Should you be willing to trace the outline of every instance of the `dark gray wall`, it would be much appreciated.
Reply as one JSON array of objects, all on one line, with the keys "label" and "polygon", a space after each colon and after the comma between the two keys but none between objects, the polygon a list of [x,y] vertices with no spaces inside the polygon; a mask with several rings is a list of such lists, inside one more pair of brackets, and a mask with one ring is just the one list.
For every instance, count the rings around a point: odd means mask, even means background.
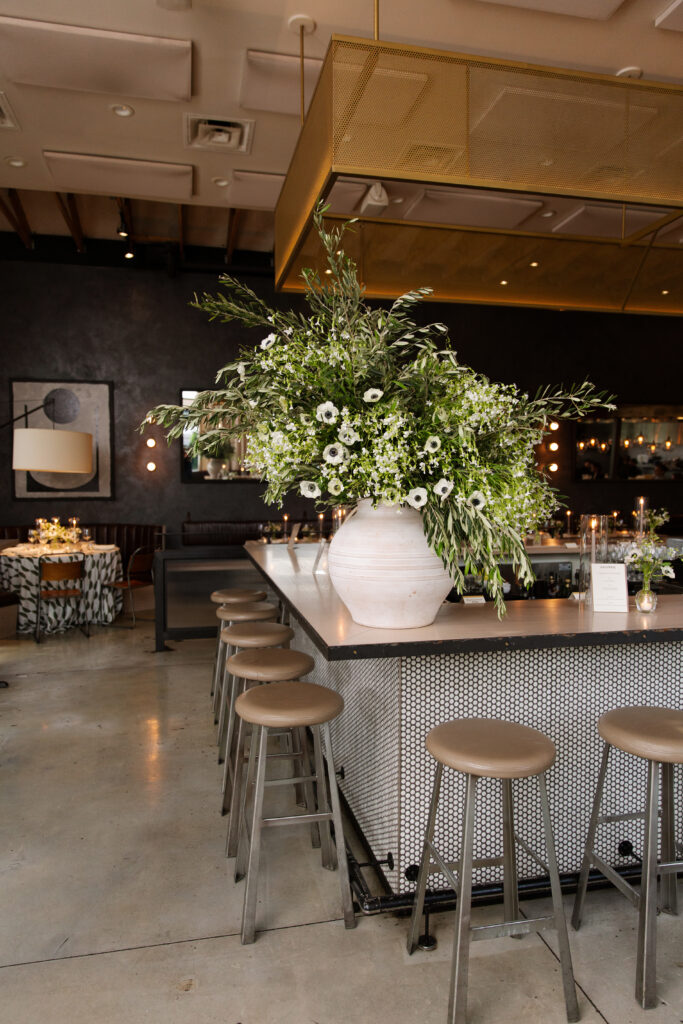
[{"label": "dark gray wall", "polygon": [[[57,502],[59,510],[92,522],[160,522],[177,531],[183,519],[258,519],[282,514],[263,505],[263,484],[181,484],[177,443],[168,449],[163,441],[155,449],[156,474],[146,472],[149,451],[136,429],[148,409],[161,402],[177,402],[180,387],[211,387],[216,370],[235,355],[240,344],[255,344],[261,336],[238,325],[210,323],[203,312],[188,307],[194,292],[217,291],[217,275],[185,274],[173,278],[157,271],[6,261],[0,263],[1,353],[0,422],[8,418],[9,378],[112,380],[114,384],[116,498],[110,501]],[[620,401],[683,403],[683,321],[679,318],[541,311],[497,307],[426,304],[419,313],[424,321],[438,319],[448,323],[459,359],[496,380],[518,383],[523,389],[589,377],[598,385],[616,392]],[[628,509],[644,483],[573,483],[565,473],[557,482],[575,509],[597,510]],[[29,523],[39,514],[53,513],[54,504],[11,499],[11,430],[0,431],[1,524]],[[653,503],[683,512],[683,487],[676,482],[647,483]],[[254,277],[247,282],[269,301],[290,307],[300,299],[273,295],[271,280]],[[313,504],[293,496],[285,507],[291,514],[315,516]]]}]

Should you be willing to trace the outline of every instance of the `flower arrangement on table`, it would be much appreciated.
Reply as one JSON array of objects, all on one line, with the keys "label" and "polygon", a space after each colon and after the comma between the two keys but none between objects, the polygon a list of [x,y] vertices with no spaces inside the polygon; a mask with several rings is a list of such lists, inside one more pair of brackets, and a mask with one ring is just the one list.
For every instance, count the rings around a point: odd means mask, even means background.
[{"label": "flower arrangement on table", "polygon": [[651,592],[651,583],[661,581],[664,577],[675,578],[675,572],[671,562],[683,556],[676,549],[663,545],[656,531],[669,520],[669,513],[664,509],[650,509],[645,512],[646,531],[642,538],[628,545],[624,559],[625,563],[642,574],[643,580],[642,591]]},{"label": "flower arrangement on table", "polygon": [[40,525],[40,530],[39,537],[41,542],[49,544],[53,546],[58,546],[62,544],[75,543],[79,541],[81,534],[80,527],[71,525],[67,526],[62,525],[57,517],[51,521],[42,521]]},{"label": "flower arrangement on table", "polygon": [[368,307],[353,261],[340,248],[346,226],[325,230],[323,208],[319,206],[314,219],[329,262],[324,276],[313,270],[302,270],[310,315],[272,309],[242,282],[224,275],[220,280],[228,293],[195,299],[193,305],[223,323],[234,320],[268,331],[257,346],[245,349],[217,373],[218,389],[200,393],[189,407],[158,405],[147,418],[168,428],[169,440],[196,424],[195,449],[211,454],[231,431],[225,424],[233,420],[248,437],[247,466],[267,481],[266,501],[281,504],[283,496],[292,489],[324,506],[370,499],[375,503],[406,504],[421,511],[426,538],[449,572],[456,590],[463,592],[465,574],[480,574],[501,615],[505,610],[499,560],[508,557],[525,585],[535,579],[522,540],[526,530],[547,519],[558,505],[555,491],[536,468],[535,451],[552,419],[581,416],[599,407],[615,408],[588,382],[552,392],[547,388],[531,398],[512,385],[497,384],[458,362],[443,323],[419,327],[411,317],[415,305],[432,290],[424,287],[400,296],[389,309]]}]

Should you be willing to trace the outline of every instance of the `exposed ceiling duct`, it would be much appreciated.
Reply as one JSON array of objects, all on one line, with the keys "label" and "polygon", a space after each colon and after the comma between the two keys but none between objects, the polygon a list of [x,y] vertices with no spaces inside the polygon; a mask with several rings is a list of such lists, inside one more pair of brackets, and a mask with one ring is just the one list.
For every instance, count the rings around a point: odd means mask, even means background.
[{"label": "exposed ceiling duct", "polygon": [[[359,218],[344,244],[357,261],[369,296],[388,298],[418,286],[432,286],[435,299],[640,312],[682,313],[683,237],[683,90],[682,86],[522,64],[363,39],[333,36],[276,210],[275,239],[276,284],[284,290],[302,290],[301,268],[318,264],[322,257],[311,215],[320,199],[329,202],[331,219]],[[371,193],[384,196],[380,204],[367,201]]]}]

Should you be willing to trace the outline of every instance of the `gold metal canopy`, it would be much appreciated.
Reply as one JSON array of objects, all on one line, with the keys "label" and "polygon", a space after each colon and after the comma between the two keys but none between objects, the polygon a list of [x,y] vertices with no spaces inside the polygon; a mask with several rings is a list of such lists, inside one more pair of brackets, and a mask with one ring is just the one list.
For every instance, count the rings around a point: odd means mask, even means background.
[{"label": "gold metal canopy", "polygon": [[277,288],[302,292],[301,268],[323,266],[322,255],[311,214],[321,198],[330,204],[329,220],[359,219],[345,239],[345,250],[356,260],[369,297],[390,298],[418,286],[431,286],[436,300],[636,312],[683,314],[683,87],[514,63],[370,40],[333,36],[275,213],[275,269]]}]

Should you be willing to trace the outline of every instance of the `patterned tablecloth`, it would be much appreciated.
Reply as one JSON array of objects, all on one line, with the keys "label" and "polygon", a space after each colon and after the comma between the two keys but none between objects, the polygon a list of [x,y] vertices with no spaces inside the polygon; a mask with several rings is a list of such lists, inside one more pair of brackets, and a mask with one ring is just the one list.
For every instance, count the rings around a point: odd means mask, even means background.
[{"label": "patterned tablecloth", "polygon": [[[0,555],[0,587],[17,593],[20,600],[16,630],[20,633],[30,633],[35,630],[39,579],[39,559],[41,555],[55,561],[84,560],[83,603],[76,599],[43,601],[41,611],[41,631],[45,633],[59,632],[84,623],[110,623],[122,609],[123,601],[121,593],[102,584],[122,578],[122,566],[120,550],[114,546],[81,545],[78,549],[55,549],[50,551],[24,544],[4,549]],[[72,581],[65,581],[64,586],[73,586]]]}]

